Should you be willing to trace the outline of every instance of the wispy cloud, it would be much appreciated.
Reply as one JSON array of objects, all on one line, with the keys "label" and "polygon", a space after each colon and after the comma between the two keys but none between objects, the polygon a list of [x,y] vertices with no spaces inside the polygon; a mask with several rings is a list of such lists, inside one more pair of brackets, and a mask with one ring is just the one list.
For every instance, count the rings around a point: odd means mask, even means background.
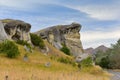
[{"label": "wispy cloud", "polygon": [[93,5],[95,4],[89,5],[81,5],[83,6],[79,5],[67,5],[67,7],[77,10],[81,12],[83,12],[87,14],[88,14],[89,17],[94,18],[100,20],[117,20],[115,19],[119,20],[118,19],[120,20],[120,14],[119,16],[120,11],[119,7],[120,8],[119,4],[120,6],[120,2],[119,1],[116,5],[116,3],[107,5]]},{"label": "wispy cloud", "polygon": [[99,45],[103,45],[110,46],[111,43],[115,43],[120,37],[120,27],[116,27],[118,28],[112,28],[104,30],[98,31],[87,31],[81,32],[82,37],[81,37],[83,44],[85,48],[93,46],[96,47]]}]

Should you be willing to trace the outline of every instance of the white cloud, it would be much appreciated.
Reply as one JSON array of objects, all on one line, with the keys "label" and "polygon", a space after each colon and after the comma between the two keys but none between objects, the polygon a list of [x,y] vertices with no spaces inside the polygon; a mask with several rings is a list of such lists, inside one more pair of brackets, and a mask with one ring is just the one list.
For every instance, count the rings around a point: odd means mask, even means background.
[{"label": "white cloud", "polygon": [[118,7],[114,6],[106,7],[108,6],[89,6],[85,7],[86,6],[82,7],[77,7],[75,8],[83,12],[84,12],[90,16],[91,18],[95,18],[99,20],[115,20],[120,18],[120,14],[119,16],[120,11]]},{"label": "white cloud", "polygon": [[89,3],[92,5],[85,4],[87,5],[70,4],[69,2],[69,4],[65,3],[59,3],[59,0],[0,0],[0,6],[12,7],[13,8],[23,10],[34,9],[37,5],[41,6],[39,5],[48,4],[55,4],[71,8],[85,13],[88,14],[89,17],[94,18],[100,20],[114,20],[118,19],[116,20],[120,19],[120,14],[119,16],[120,11],[119,7],[120,8],[119,4],[120,6],[120,1],[116,1],[115,3],[111,4],[101,5],[97,5],[93,3]]},{"label": "white cloud", "polygon": [[100,45],[110,46],[110,44],[115,43],[120,37],[120,28],[119,27],[115,29],[114,28],[112,29],[101,31],[87,31],[81,32],[81,38],[83,45],[84,48],[92,47],[96,47]]},{"label": "white cloud", "polygon": [[79,5],[71,4],[73,5],[68,4],[64,4],[64,6],[77,10],[81,12],[83,12],[87,14],[88,14],[89,17],[94,18],[100,20],[117,20],[115,19],[119,20],[118,19],[120,20],[120,14],[119,16],[120,11],[120,7],[119,4],[120,6],[120,1],[117,1],[114,3],[103,5],[97,5],[93,3],[89,5],[88,4],[84,5]]},{"label": "white cloud", "polygon": [[93,3],[94,4],[89,5],[85,4],[87,5],[77,5],[73,4],[59,3],[59,2],[58,0],[54,1],[56,0],[0,0],[0,6],[12,7],[13,8],[23,10],[34,9],[37,5],[41,6],[39,5],[48,4],[55,4],[71,8],[77,10],[81,12],[83,12],[87,14],[88,14],[89,17],[94,18],[100,20],[114,20],[118,19],[116,20],[120,19],[120,14],[119,16],[120,11],[119,7],[120,8],[119,4],[120,6],[120,1],[116,1],[116,3],[105,5],[97,5]]}]

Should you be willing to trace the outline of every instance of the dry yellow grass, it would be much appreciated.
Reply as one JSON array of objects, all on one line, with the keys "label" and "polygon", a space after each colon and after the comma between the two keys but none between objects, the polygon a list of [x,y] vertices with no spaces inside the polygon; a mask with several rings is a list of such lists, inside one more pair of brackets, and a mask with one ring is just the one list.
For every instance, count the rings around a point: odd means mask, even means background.
[{"label": "dry yellow grass", "polygon": [[[19,45],[19,49],[21,53],[21,56],[16,59],[9,59],[4,56],[5,55],[0,55],[0,80],[4,80],[7,75],[9,79],[7,80],[109,80],[109,77],[107,73],[103,72],[101,68],[97,67],[86,69],[84,70],[83,68],[83,71],[78,69],[77,67],[73,67],[72,65],[68,64],[64,64],[50,59],[50,56],[47,56],[43,54],[36,48],[33,52],[34,53],[28,53],[29,59],[27,62],[23,61],[23,56],[27,53],[22,46]],[[66,57],[63,53],[58,50],[54,49],[54,47],[52,47],[48,44],[52,51],[51,50],[51,54],[55,53]],[[51,66],[49,67],[45,67],[45,63],[46,63],[49,62],[51,63]]]}]

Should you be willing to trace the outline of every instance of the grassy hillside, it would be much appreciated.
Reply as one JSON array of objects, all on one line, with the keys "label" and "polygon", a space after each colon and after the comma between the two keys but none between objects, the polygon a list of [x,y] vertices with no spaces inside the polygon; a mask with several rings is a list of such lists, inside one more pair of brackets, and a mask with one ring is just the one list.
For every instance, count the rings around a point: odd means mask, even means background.
[{"label": "grassy hillside", "polygon": [[[18,58],[14,59],[10,59],[5,56],[2,54],[0,54],[0,80],[4,80],[6,76],[8,76],[8,80],[109,80],[108,77],[109,77],[107,73],[103,71],[100,67],[97,66],[80,70],[77,66],[73,66],[69,64],[65,64],[57,61],[56,57],[68,57],[72,59],[73,58],[66,55],[58,50],[57,50],[49,44],[46,41],[45,43],[50,49],[49,55],[44,55],[43,52],[42,54],[38,48],[35,48],[33,51],[33,53],[29,53],[25,51],[24,47],[20,45],[18,45],[21,54]],[[23,58],[26,53],[28,54],[28,61],[24,61]],[[47,63],[49,62],[51,63],[50,67],[46,67],[45,64]],[[51,57],[54,58],[55,56],[55,59],[51,59]],[[51,54],[53,55],[50,55]]]}]

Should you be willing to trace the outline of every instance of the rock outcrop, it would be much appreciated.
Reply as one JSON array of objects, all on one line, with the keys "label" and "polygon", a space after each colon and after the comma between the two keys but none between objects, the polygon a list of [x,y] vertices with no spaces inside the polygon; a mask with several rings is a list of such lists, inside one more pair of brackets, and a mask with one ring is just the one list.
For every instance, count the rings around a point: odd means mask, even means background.
[{"label": "rock outcrop", "polygon": [[7,35],[4,29],[3,23],[0,21],[0,42],[5,40],[8,39]]},{"label": "rock outcrop", "polygon": [[3,25],[4,25],[5,32],[3,32],[7,34],[7,38],[11,40],[15,40],[15,41],[19,40],[23,40],[29,42],[27,43],[31,43],[30,35],[29,35],[31,27],[32,26],[28,23],[22,22],[24,21],[17,20],[7,19],[3,19],[5,20],[1,20]]},{"label": "rock outcrop", "polygon": [[69,48],[71,53],[73,56],[77,56],[83,53],[83,49],[80,39],[80,35],[79,31],[81,30],[81,25],[77,23],[73,23],[70,25],[59,25],[55,26],[45,29],[41,30],[37,32],[34,33],[37,34],[39,37],[40,35],[42,39],[46,40],[52,45],[58,49],[60,49],[64,46],[61,46],[64,44]]}]

